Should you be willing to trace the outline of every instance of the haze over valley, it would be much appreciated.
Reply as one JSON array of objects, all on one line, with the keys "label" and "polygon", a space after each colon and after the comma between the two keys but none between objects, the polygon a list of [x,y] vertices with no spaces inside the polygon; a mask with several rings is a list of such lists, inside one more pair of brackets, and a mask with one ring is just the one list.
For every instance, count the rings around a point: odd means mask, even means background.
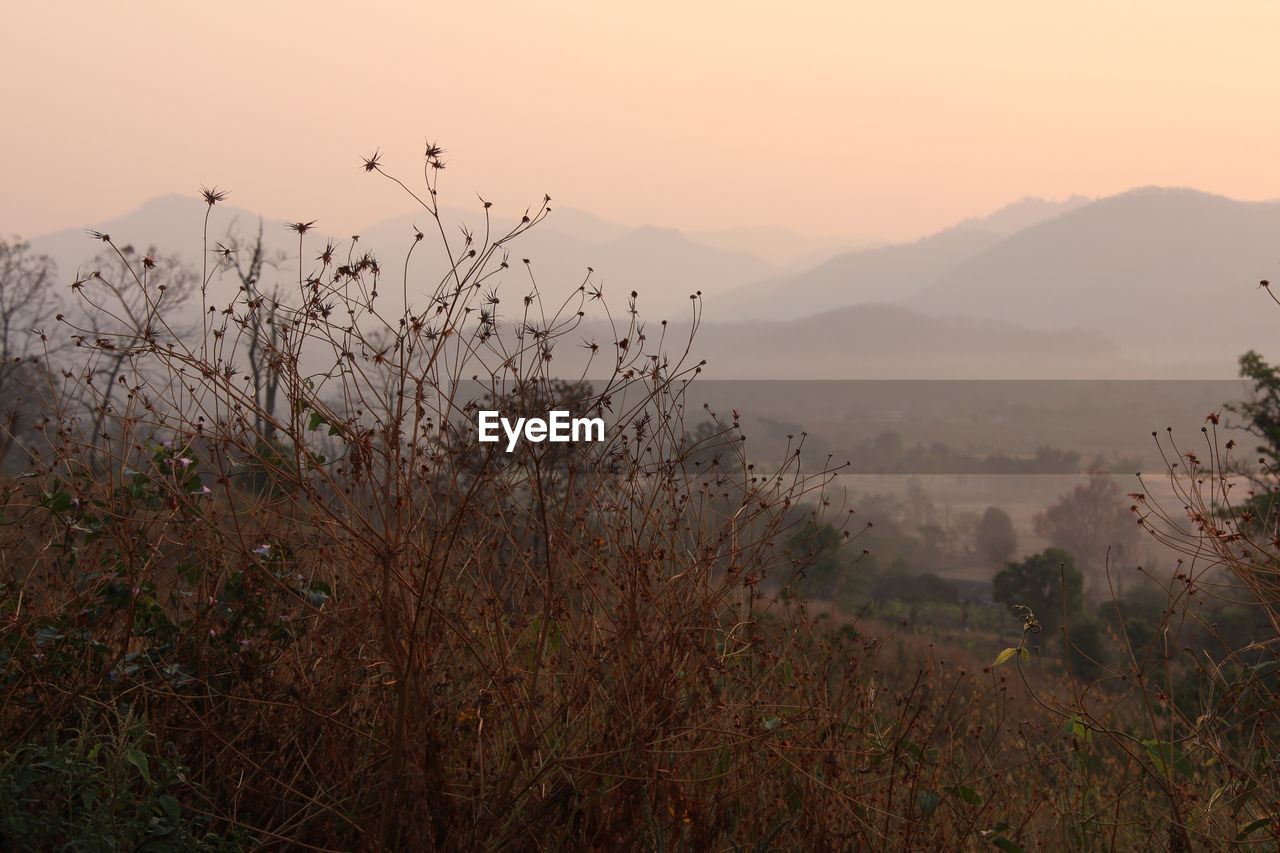
[{"label": "haze over valley", "polygon": [[[849,248],[777,228],[767,240],[750,230],[686,233],[674,227],[623,226],[572,208],[555,209],[512,250],[520,257],[502,281],[515,291],[531,286],[530,271],[542,292],[563,297],[589,278],[618,307],[636,290],[641,320],[670,320],[673,335],[685,332],[694,313],[688,295],[700,291],[702,328],[695,354],[708,360],[707,376],[727,378],[1228,378],[1243,347],[1266,350],[1273,322],[1256,282],[1280,270],[1280,204],[1239,201],[1187,189],[1142,188],[1096,201],[1074,196],[1059,202],[1028,198],[909,243]],[[141,249],[151,246],[198,266],[205,205],[194,196],[162,196],[123,216],[85,224]],[[353,244],[349,236],[325,233],[323,211],[304,244],[304,268],[329,239],[355,255],[371,250],[384,264],[401,268],[416,229],[428,227],[429,215],[405,215],[374,224]],[[99,247],[79,227],[32,238],[32,248],[53,257],[64,280],[88,268]],[[259,220],[253,212],[221,205],[211,213],[210,241],[251,243]],[[297,270],[297,239],[281,220],[264,222],[264,241],[282,262],[263,276],[287,281]],[[481,235],[486,223],[477,207],[445,211],[449,239],[459,242],[462,225]],[[443,257],[428,240],[408,267],[425,292]],[[494,234],[510,227],[523,211],[497,211],[489,226]],[[224,274],[213,286],[229,296],[232,281]]]}]

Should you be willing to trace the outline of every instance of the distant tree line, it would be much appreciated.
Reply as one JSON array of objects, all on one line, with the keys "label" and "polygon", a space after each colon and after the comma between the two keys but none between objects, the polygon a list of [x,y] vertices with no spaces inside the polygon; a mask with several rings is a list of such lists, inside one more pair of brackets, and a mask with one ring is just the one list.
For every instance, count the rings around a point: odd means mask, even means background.
[{"label": "distant tree line", "polygon": [[881,474],[1054,474],[1077,473],[1083,469],[1081,453],[1041,445],[1032,456],[1013,456],[1005,454],[981,454],[937,442],[906,445],[898,433],[886,432],[852,447],[848,454],[855,472]]}]

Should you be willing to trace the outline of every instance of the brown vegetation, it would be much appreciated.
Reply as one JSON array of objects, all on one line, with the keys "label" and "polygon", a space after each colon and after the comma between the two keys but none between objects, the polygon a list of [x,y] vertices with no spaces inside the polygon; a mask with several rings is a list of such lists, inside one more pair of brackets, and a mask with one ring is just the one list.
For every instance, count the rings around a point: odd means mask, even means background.
[{"label": "brown vegetation", "polygon": [[[748,460],[733,417],[706,413],[716,428],[691,431],[688,384],[699,371],[691,343],[641,323],[634,293],[616,317],[590,275],[562,301],[545,297],[531,265],[510,254],[521,235],[549,214],[548,198],[509,233],[451,234],[436,204],[443,152],[430,145],[418,199],[448,262],[422,297],[405,261],[390,265],[350,247],[307,245],[308,222],[297,222],[298,265],[291,297],[246,285],[229,305],[209,303],[209,281],[235,254],[215,246],[200,281],[200,329],[183,335],[169,309],[169,282],[152,260],[120,252],[121,278],[87,277],[75,285],[105,324],[76,330],[82,365],[48,377],[61,408],[27,447],[33,470],[4,484],[0,600],[0,734],[11,761],[45,744],[72,751],[87,775],[9,802],[18,815],[78,786],[91,791],[105,759],[91,749],[117,732],[144,732],[119,753],[139,774],[111,787],[156,807],[138,831],[157,845],[227,844],[322,849],[1015,849],[1215,846],[1267,835],[1276,804],[1271,667],[1253,658],[1135,649],[1131,664],[1089,686],[1029,656],[936,647],[904,625],[894,632],[810,611],[784,584],[807,563],[794,534],[809,525],[846,523],[829,467],[809,465],[802,444],[770,467]],[[608,442],[595,446],[524,445],[512,454],[474,439],[477,408],[539,413],[558,406],[608,419]],[[583,345],[594,361],[578,378],[557,375],[556,348]],[[594,310],[609,320],[611,340],[575,340],[580,320]],[[1233,558],[1236,576],[1269,595],[1257,557]],[[1168,620],[1187,618],[1195,578],[1174,589]],[[1173,682],[1197,674],[1208,692],[1181,702]],[[95,381],[104,363],[119,366],[106,393]],[[13,816],[0,831],[15,841],[24,825]],[[364,168],[394,181],[374,154]]]}]

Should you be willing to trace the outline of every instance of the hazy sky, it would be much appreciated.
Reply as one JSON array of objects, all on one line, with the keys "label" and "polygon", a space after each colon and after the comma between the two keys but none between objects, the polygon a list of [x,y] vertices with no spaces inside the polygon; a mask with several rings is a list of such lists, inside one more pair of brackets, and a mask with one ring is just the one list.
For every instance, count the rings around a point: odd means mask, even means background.
[{"label": "hazy sky", "polygon": [[418,171],[425,136],[448,148],[445,201],[467,205],[478,191],[507,209],[550,193],[559,204],[586,209],[616,221],[696,228],[781,224],[854,238],[891,239],[915,236],[1025,196],[1103,195],[1146,184],[1184,185],[1246,199],[1280,198],[1280,109],[1280,3],[1259,2],[1018,2],[644,3],[498,3],[146,2],[13,2],[6,3],[0,159],[0,232],[33,235],[123,213],[154,195],[215,183],[231,190],[236,204],[283,218],[318,218],[330,232],[349,232],[407,209],[401,195],[358,170],[360,156],[381,146],[388,167],[410,177]]}]

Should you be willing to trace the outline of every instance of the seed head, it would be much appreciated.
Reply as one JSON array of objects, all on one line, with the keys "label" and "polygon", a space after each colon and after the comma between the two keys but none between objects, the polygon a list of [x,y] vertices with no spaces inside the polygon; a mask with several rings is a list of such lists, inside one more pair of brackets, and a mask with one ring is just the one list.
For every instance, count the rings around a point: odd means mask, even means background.
[{"label": "seed head", "polygon": [[202,197],[206,204],[210,207],[228,198],[229,192],[219,190],[215,187],[206,187],[202,185],[200,191]]}]

